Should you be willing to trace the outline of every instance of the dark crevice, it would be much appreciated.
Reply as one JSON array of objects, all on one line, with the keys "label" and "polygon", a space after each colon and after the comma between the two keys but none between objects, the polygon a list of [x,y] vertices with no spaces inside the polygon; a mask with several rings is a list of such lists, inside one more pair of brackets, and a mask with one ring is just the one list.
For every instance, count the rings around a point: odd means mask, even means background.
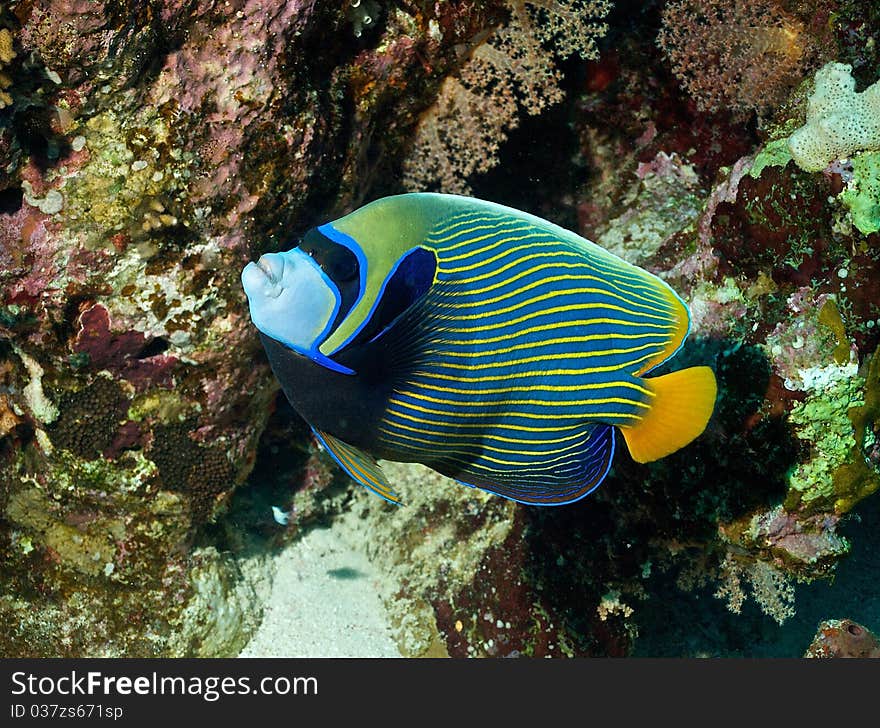
[{"label": "dark crevice", "polygon": [[139,353],[136,358],[139,359],[144,359],[164,353],[169,347],[169,341],[163,337],[156,337],[149,342]]},{"label": "dark crevice", "polygon": [[21,207],[23,199],[23,192],[21,188],[15,187],[0,190],[0,214],[13,214],[19,211]]}]

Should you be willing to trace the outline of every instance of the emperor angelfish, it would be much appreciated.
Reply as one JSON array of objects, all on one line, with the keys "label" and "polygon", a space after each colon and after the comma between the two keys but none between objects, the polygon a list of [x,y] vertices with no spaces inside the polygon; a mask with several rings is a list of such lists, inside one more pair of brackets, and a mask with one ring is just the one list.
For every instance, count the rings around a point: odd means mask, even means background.
[{"label": "emperor angelfish", "polygon": [[690,328],[688,307],[665,282],[581,237],[538,217],[490,202],[453,195],[418,193],[381,198],[339,219],[310,230],[295,249],[266,255],[245,267],[241,279],[270,364],[289,401],[344,470],[361,485],[393,503],[399,502],[376,458],[422,463],[457,480],[530,505],[557,505],[575,502],[595,489],[610,470],[618,428],[634,460],[647,463],[680,449],[704,431],[714,407],[717,386],[711,368],[698,366],[647,379],[644,375],[679,351]]}]

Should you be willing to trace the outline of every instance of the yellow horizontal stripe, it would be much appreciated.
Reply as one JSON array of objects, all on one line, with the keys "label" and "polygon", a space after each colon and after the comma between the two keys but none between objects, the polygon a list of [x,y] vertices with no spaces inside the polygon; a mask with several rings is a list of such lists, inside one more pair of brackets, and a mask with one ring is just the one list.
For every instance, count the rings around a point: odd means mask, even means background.
[{"label": "yellow horizontal stripe", "polygon": [[[517,392],[548,391],[570,392],[621,387],[635,390],[649,397],[655,397],[654,392],[633,382],[621,381],[607,383],[588,383],[569,386],[565,385],[542,385],[493,388],[479,388],[479,394],[505,394]],[[457,394],[472,395],[476,393],[473,388],[465,388],[445,387],[420,381],[408,383],[413,386],[433,391]],[[456,381],[469,382],[469,379],[459,379]]]},{"label": "yellow horizontal stripe", "polygon": [[[624,335],[620,336],[598,335],[590,335],[566,337],[556,337],[535,342],[525,342],[507,347],[476,352],[470,351],[442,351],[431,349],[425,351],[426,354],[440,354],[444,357],[468,358],[494,356],[559,344],[568,344],[583,343],[591,341],[607,340],[611,338],[624,338],[635,339],[650,336],[658,337],[659,341],[650,342],[641,346],[624,349],[612,349],[589,351],[588,356],[598,356],[609,353],[629,353],[651,347],[662,349],[669,337],[664,334],[646,334],[642,335]],[[548,358],[556,358],[556,354],[547,354]]]},{"label": "yellow horizontal stripe", "polygon": [[583,432],[580,433],[581,437],[566,447],[551,449],[543,449],[538,446],[548,443],[547,441],[535,440],[523,440],[523,444],[527,444],[531,446],[528,450],[519,450],[495,447],[482,442],[458,443],[421,438],[392,430],[383,426],[379,426],[379,430],[389,436],[425,444],[433,448],[444,448],[458,446],[470,447],[480,450],[487,450],[500,454],[517,454],[530,457],[535,456],[540,457],[562,453],[570,453],[574,450],[583,448]]},{"label": "yellow horizontal stripe", "polygon": [[[465,371],[478,371],[538,362],[551,362],[560,360],[584,358],[582,354],[561,354],[550,357],[544,356],[525,357],[518,359],[514,359],[499,363],[471,364],[457,364],[446,362],[431,362],[434,366]],[[624,368],[619,364],[582,368],[571,371],[581,374],[593,374],[601,372],[619,371]],[[657,353],[653,352],[647,355],[630,360],[625,363],[627,366],[649,360],[655,357]],[[539,371],[535,374],[543,374],[547,372]],[[521,376],[526,372],[516,372]]]},{"label": "yellow horizontal stripe", "polygon": [[[530,467],[530,463],[519,460],[508,460],[485,455],[482,451],[487,450],[500,454],[518,454],[528,457],[540,457],[542,466],[549,465],[570,458],[572,451],[576,449],[578,445],[571,446],[567,448],[553,450],[527,451],[518,451],[495,448],[477,443],[470,447],[477,449],[476,453],[466,449],[460,449],[460,444],[439,442],[413,437],[399,433],[390,432],[386,430],[385,433],[390,437],[402,440],[413,441],[430,445],[432,449],[439,448],[445,448],[443,454],[450,453],[462,455],[468,455],[480,460],[484,460],[497,464],[521,467]],[[545,455],[556,455],[560,453],[565,453],[557,457],[545,459]],[[415,448],[423,451],[423,448]]]},{"label": "yellow horizontal stripe", "polygon": [[447,219],[448,224],[434,228],[427,237],[427,242],[445,242],[459,235],[460,232],[445,238],[439,237],[454,229],[468,225],[472,225],[484,222],[492,222],[497,225],[505,222],[516,223],[524,222],[516,218],[506,217],[496,214],[484,214],[479,216],[472,212],[458,214]]},{"label": "yellow horizontal stripe", "polygon": [[[421,401],[465,407],[479,407],[517,405],[531,405],[551,407],[567,407],[590,406],[597,404],[623,404],[646,408],[651,406],[647,403],[624,398],[614,397],[566,401],[535,399],[521,399],[499,400],[494,402],[457,400],[438,398],[416,392],[403,390],[396,392],[390,401],[398,401],[396,395],[407,396]],[[468,393],[475,397],[482,395],[482,391],[473,391]]]},{"label": "yellow horizontal stripe", "polygon": [[[593,325],[603,323],[631,325],[633,323],[603,318],[601,319],[593,319],[586,323],[576,321],[572,322],[554,323],[524,328],[519,330],[513,334],[498,335],[498,336],[469,339],[458,342],[444,342],[459,344],[465,346],[496,343],[500,341],[509,341],[510,339],[535,333],[539,333],[556,330],[563,327],[582,327],[586,325]],[[660,337],[668,340],[668,334],[653,332],[646,332],[634,334],[616,333],[612,334],[595,334],[578,337],[565,337],[574,341],[585,341],[612,338],[621,339],[635,339],[647,337]],[[523,346],[539,344],[529,344],[525,342]]]},{"label": "yellow horizontal stripe", "polygon": [[462,472],[473,474],[473,469],[484,471],[499,476],[498,480],[503,481],[505,476],[509,476],[511,470],[495,468],[488,466],[481,466],[474,463],[470,460],[450,454],[442,457],[443,461],[450,461],[457,464],[461,468]]},{"label": "yellow horizontal stripe", "polygon": [[[486,273],[465,278],[454,277],[449,282],[459,285],[474,283],[485,280],[495,278],[501,274],[517,266],[532,260],[539,260],[548,261],[548,253],[537,253],[530,255],[518,256],[515,260],[493,269]],[[556,251],[552,254],[552,258],[573,258],[579,261],[581,265],[589,265],[583,261],[585,257],[583,253],[567,248],[559,248],[557,240],[547,243],[534,243],[528,246],[521,246],[514,250],[522,250],[553,247]],[[442,266],[437,271],[443,271]]]},{"label": "yellow horizontal stripe", "polygon": [[[540,264],[527,269],[493,284],[480,288],[464,290],[454,290],[449,293],[453,296],[467,296],[487,293],[510,284],[544,270],[573,269],[580,269],[593,270],[592,266],[585,263],[561,263],[556,262]],[[605,284],[618,291],[627,295],[629,300],[632,296],[641,297],[629,290],[610,281],[606,278],[595,275],[566,275],[564,276],[542,277],[541,282],[588,280],[596,281]],[[668,298],[658,297],[655,303],[669,304]],[[505,270],[512,268],[527,258],[523,258],[516,263],[505,266]],[[529,258],[536,257],[543,260],[546,256],[530,256]]]},{"label": "yellow horizontal stripe", "polygon": [[[597,292],[595,288],[575,288],[545,293],[535,297],[526,299],[512,305],[485,311],[474,314],[456,314],[449,319],[456,321],[461,321],[483,319],[513,312],[544,301],[561,298],[577,294],[585,294]],[[625,313],[642,318],[658,321],[670,321],[670,316],[657,315],[633,310],[629,308],[610,303],[590,302],[591,303],[571,304],[563,310],[586,310],[599,309],[615,311]],[[468,308],[479,307],[487,304],[489,302],[477,302],[466,307]],[[633,322],[640,325],[640,322]]]},{"label": "yellow horizontal stripe", "polygon": [[[580,420],[607,418],[612,419],[625,418],[638,421],[643,418],[636,414],[615,412],[577,413],[572,414],[562,413],[544,414],[521,412],[508,412],[492,414],[501,414],[507,417],[516,417],[531,420],[550,420],[562,418]],[[412,403],[404,403],[392,397],[389,401],[389,411],[400,407],[428,414],[451,416],[455,418],[482,418],[487,421],[486,412],[451,412],[447,410],[440,410],[423,407]],[[458,423],[440,419],[439,423],[446,423],[454,427]]]},{"label": "yellow horizontal stripe", "polygon": [[[470,257],[495,248],[507,242],[530,239],[537,237],[532,226],[520,223],[510,227],[499,227],[498,225],[476,226],[444,239],[427,241],[428,245],[435,242],[441,243],[460,235],[485,230],[492,231],[485,234],[475,236],[454,245],[443,247],[440,257],[445,261],[466,259]],[[493,238],[493,243],[456,256],[447,256],[446,253],[451,250],[472,245]],[[506,235],[510,233],[530,231],[524,236],[498,238],[499,233]]]},{"label": "yellow horizontal stripe", "polygon": [[[451,333],[466,333],[496,330],[546,315],[574,311],[586,310],[588,308],[596,308],[580,305],[568,305],[548,308],[510,319],[498,324],[475,327],[462,328],[458,327],[444,327],[436,330]],[[656,324],[644,322],[630,322],[603,317],[593,319],[582,320],[575,325],[584,326],[605,323],[613,324],[625,327],[658,329],[664,331],[675,331],[678,326]],[[559,322],[559,327],[570,325],[574,322]],[[470,319],[481,318],[478,316],[474,316]],[[507,334],[508,338],[514,334]]]},{"label": "yellow horizontal stripe", "polygon": [[[479,423],[454,423],[447,425],[459,429],[485,429],[489,426],[494,430],[525,432],[547,432],[560,433],[570,429],[570,427],[536,427],[524,425],[501,424],[496,422],[487,421]],[[443,423],[436,420],[430,420],[421,418],[416,416],[401,412],[392,412],[389,410],[387,414],[421,424],[442,425]]]},{"label": "yellow horizontal stripe", "polygon": [[[479,435],[480,440],[490,439],[513,444],[528,444],[532,445],[555,444],[576,440],[580,442],[586,435],[582,428],[577,428],[567,437],[542,439],[528,438],[512,438],[488,433]],[[468,433],[460,433],[435,430],[427,430],[396,422],[391,422],[383,417],[382,421],[388,426],[426,435],[434,435],[445,439],[454,438],[466,438],[473,441],[475,435]]]},{"label": "yellow horizontal stripe", "polygon": [[[515,469],[507,468],[497,468],[472,461],[463,460],[456,456],[449,457],[444,454],[443,459],[451,459],[461,464],[464,471],[475,475],[474,469],[499,475],[498,485],[506,485],[514,478],[521,482],[554,480],[558,480],[552,468],[525,468],[522,463],[516,463]],[[575,469],[575,466],[564,470],[569,471]]]},{"label": "yellow horizontal stripe", "polygon": [[[569,248],[556,250],[554,257],[570,257],[579,260],[581,265],[602,272],[608,273],[615,276],[615,280],[619,286],[627,291],[631,291],[633,295],[650,294],[645,300],[652,300],[665,302],[669,300],[668,292],[661,288],[660,281],[655,285],[640,285],[634,282],[643,278],[631,275],[621,280],[621,270],[613,271],[607,267],[600,264],[585,251],[579,251]],[[513,261],[483,274],[467,278],[453,278],[450,283],[461,285],[494,278],[500,274],[525,262],[536,260],[546,261],[549,256],[545,253],[536,253],[531,255],[520,256]],[[549,247],[557,247],[557,242],[547,246],[539,242],[528,246],[522,246],[516,250]],[[438,273],[442,271],[442,267],[438,267]],[[588,257],[589,263],[583,261]]]},{"label": "yellow horizontal stripe", "polygon": [[[658,308],[634,302],[631,297],[626,297],[602,288],[592,287],[581,287],[577,288],[562,288],[522,302],[506,309],[486,310],[484,316],[494,315],[524,307],[545,300],[571,295],[594,294],[619,301],[629,306],[620,308],[610,303],[595,303],[611,309],[627,311],[634,315],[661,320],[670,320],[672,314],[666,308],[666,315],[657,316]],[[475,308],[485,308],[496,303],[521,297],[526,292],[555,282],[570,280],[569,276],[555,276],[532,282],[518,289],[487,299],[464,302],[460,301],[443,302],[439,301],[434,304],[437,308],[449,308],[457,311]],[[654,314],[638,309],[647,309]],[[465,318],[460,315],[455,318]]]},{"label": "yellow horizontal stripe", "polygon": [[[499,253],[466,266],[462,266],[446,267],[443,263],[445,263],[444,256],[440,254],[440,264],[437,268],[438,272],[446,274],[459,273],[470,271],[487,266],[512,254],[517,252],[548,247],[559,248],[560,244],[559,240],[555,238],[530,242],[529,244],[510,247]],[[493,270],[493,275],[497,273],[497,270]],[[573,250],[571,254],[578,255]],[[562,250],[558,254],[565,254]]]},{"label": "yellow horizontal stripe", "polygon": [[[516,381],[521,377],[533,377],[549,375],[560,376],[569,376],[582,375],[584,370],[576,369],[553,369],[555,370],[517,372],[512,374],[471,377],[465,377],[453,375],[449,375],[421,370],[413,372],[414,376],[465,383],[478,382],[489,382]],[[596,388],[607,386],[629,386],[624,382],[617,380],[610,383],[599,383]],[[584,384],[585,388],[591,385]]]},{"label": "yellow horizontal stripe", "polygon": [[[443,246],[442,250],[438,250],[438,258],[444,263],[472,258],[479,258],[482,254],[495,249],[509,242],[538,239],[542,243],[554,242],[558,240],[548,232],[535,229],[533,226],[519,222],[518,226],[510,227],[488,226],[475,228],[472,230],[493,229],[492,233],[473,237],[450,246]],[[488,239],[493,239],[490,244],[456,255],[448,255],[450,251],[473,245]],[[497,237],[501,235],[506,235],[525,231],[525,235],[509,237]],[[465,232],[470,233],[472,229]]]},{"label": "yellow horizontal stripe", "polygon": [[[439,253],[438,257],[442,264],[453,261],[475,258],[486,252],[496,249],[509,243],[528,240],[532,241],[528,246],[516,246],[513,250],[529,248],[539,243],[554,243],[555,239],[547,237],[543,238],[533,231],[522,235],[505,237],[498,239],[496,232],[467,240],[468,245],[480,242],[491,238],[495,238],[492,243],[477,249],[455,256],[446,256],[446,249]],[[462,268],[446,268],[438,265],[438,270],[444,272],[450,271],[467,270],[480,267],[494,258],[485,258],[470,266]],[[503,232],[520,232],[530,230],[528,227],[518,227]],[[503,258],[504,253],[499,256]]]}]

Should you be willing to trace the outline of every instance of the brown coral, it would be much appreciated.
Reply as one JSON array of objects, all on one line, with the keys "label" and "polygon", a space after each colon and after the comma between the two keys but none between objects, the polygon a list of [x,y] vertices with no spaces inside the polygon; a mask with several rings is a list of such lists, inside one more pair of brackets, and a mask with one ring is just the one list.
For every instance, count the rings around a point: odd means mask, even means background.
[{"label": "brown coral", "polygon": [[[16,55],[13,46],[13,40],[12,35],[8,29],[4,28],[0,30],[0,69],[9,64]],[[12,98],[8,91],[12,83],[8,75],[0,70],[0,110],[12,103]]]},{"label": "brown coral", "polygon": [[95,459],[112,446],[121,421],[125,419],[126,406],[128,401],[119,384],[108,377],[98,376],[93,383],[79,391],[65,393],[59,400],[60,417],[54,424],[51,431],[52,440],[57,447],[69,450],[79,457],[86,459]]},{"label": "brown coral", "polygon": [[[507,0],[511,19],[475,48],[457,76],[446,78],[435,103],[423,116],[416,134],[413,150],[404,166],[404,186],[411,190],[433,187],[445,192],[466,193],[469,189],[467,178],[497,165],[497,152],[510,130],[517,126],[520,109],[533,116],[562,99],[561,78],[555,59],[577,53],[585,58],[598,58],[596,40],[606,33],[607,25],[601,22],[612,6],[608,0]],[[541,43],[554,47],[554,52],[547,51]]]},{"label": "brown coral", "polygon": [[708,111],[730,110],[737,114],[765,113],[782,101],[789,90],[801,77],[813,51],[801,21],[783,10],[775,0],[675,0],[666,5],[658,43],[671,62],[673,72],[701,109]]}]

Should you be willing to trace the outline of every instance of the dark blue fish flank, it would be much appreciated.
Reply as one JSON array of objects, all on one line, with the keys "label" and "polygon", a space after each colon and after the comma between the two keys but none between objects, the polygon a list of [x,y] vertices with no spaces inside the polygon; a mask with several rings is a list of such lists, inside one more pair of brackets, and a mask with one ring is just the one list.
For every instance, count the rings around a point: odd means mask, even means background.
[{"label": "dark blue fish flank", "polygon": [[[577,501],[597,487],[610,469],[615,447],[614,429],[620,430],[634,459],[645,463],[677,450],[702,432],[715,404],[715,379],[709,368],[695,367],[652,379],[642,376],[679,350],[690,328],[687,307],[663,281],[580,237],[539,218],[487,202],[448,195],[414,194],[385,198],[317,229],[323,245],[347,249],[358,262],[358,291],[317,340],[289,343],[277,333],[290,324],[258,324],[275,372],[293,406],[308,420],[333,456],[357,481],[389,500],[397,501],[375,458],[420,462],[460,481],[524,503],[550,506]],[[329,301],[340,301],[346,282],[314,275],[301,277],[307,286],[331,285],[334,295],[323,294],[330,320]],[[245,281],[253,317],[262,321],[260,294]],[[321,403],[308,389],[321,386]],[[285,321],[296,319],[297,311],[288,309]],[[321,255],[312,255],[317,270]]]}]

